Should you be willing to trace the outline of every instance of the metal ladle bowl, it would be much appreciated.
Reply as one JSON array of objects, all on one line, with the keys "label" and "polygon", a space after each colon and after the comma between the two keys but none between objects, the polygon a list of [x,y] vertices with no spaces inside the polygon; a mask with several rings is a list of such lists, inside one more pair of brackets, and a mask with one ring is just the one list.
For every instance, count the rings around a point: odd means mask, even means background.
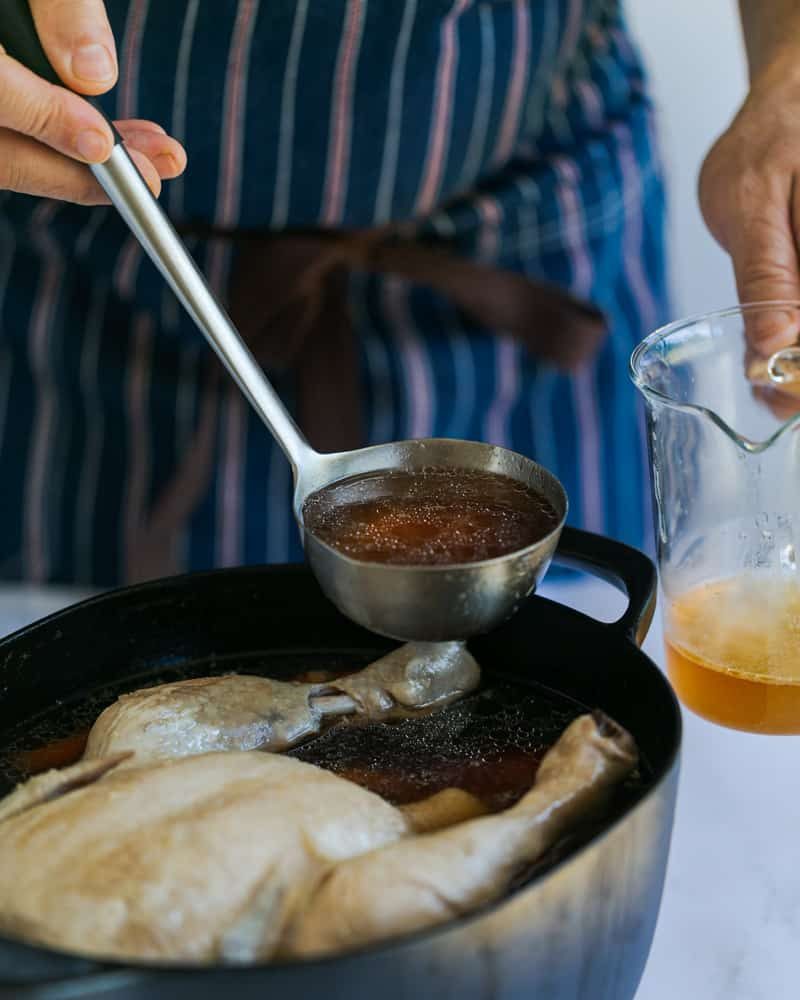
[{"label": "metal ladle bowl", "polygon": [[[436,642],[466,638],[490,630],[512,615],[520,603],[540,582],[555,550],[567,512],[567,497],[559,480],[541,466],[507,449],[475,442],[441,439],[425,439],[386,444],[335,455],[316,455],[302,467],[295,489],[295,514],[303,534],[306,557],[324,592],[343,613],[368,629],[399,640]],[[388,468],[418,471],[433,467],[451,467],[503,474],[533,488],[547,499],[557,514],[557,527],[536,543],[502,556],[473,563],[453,565],[400,565],[376,563],[353,559],[320,540],[304,528],[301,508],[308,495],[323,486],[346,477]]]},{"label": "metal ladle bowl", "polygon": [[[117,133],[110,159],[91,168],[98,181],[284,451],[291,464],[295,483],[294,508],[310,564],[325,593],[350,618],[374,631],[404,641],[433,642],[462,639],[494,627],[511,614],[542,577],[558,541],[567,511],[566,494],[557,479],[537,464],[509,450],[478,443],[436,439],[400,442],[331,455],[320,455],[310,447],[210,289],[185,246],[125,150]],[[434,466],[446,466],[500,473],[536,488],[551,503],[558,517],[558,526],[536,544],[498,558],[470,564],[441,566],[395,566],[355,560],[335,550],[303,529],[302,507],[309,494],[339,479],[377,470],[421,470]],[[26,0],[1,0],[0,42],[11,56],[54,84],[63,85],[43,51]]]}]

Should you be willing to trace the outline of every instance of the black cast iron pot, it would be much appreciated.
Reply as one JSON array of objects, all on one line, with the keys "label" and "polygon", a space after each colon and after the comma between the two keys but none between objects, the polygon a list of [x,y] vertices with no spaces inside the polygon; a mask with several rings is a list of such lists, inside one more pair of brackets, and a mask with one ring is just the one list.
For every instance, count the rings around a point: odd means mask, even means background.
[{"label": "black cast iron pot", "polygon": [[[604,577],[627,591],[630,606],[618,623],[609,626],[539,597],[529,599],[511,622],[469,644],[488,679],[495,673],[554,689],[588,706],[602,709],[632,732],[647,764],[642,783],[625,807],[593,833],[589,840],[535,875],[496,904],[443,927],[339,958],[247,968],[177,968],[92,962],[0,937],[0,997],[46,1000],[86,997],[120,1000],[203,1000],[225,996],[239,1000],[374,1000],[448,1000],[630,1000],[636,991],[651,944],[663,886],[676,794],[681,727],[679,707],[661,671],[637,648],[652,617],[656,572],[647,557],[606,539],[566,528],[556,559]],[[257,655],[260,670],[286,675],[307,668],[309,658],[366,661],[392,645],[345,620],[321,594],[310,572],[302,567],[266,567],[218,571],[163,580],[106,594],[54,615],[0,642],[0,747],[58,704],[144,684],[177,667],[196,673],[222,672]]]}]

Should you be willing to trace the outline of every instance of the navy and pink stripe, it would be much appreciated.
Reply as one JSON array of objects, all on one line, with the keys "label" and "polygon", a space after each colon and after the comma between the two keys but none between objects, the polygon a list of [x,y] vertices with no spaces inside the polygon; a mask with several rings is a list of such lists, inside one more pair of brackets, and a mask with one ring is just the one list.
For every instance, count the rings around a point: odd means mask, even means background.
[{"label": "navy and pink stripe", "polygon": [[[667,300],[663,268],[663,190],[644,75],[615,0],[398,0],[390,8],[369,0],[214,1],[106,0],[120,55],[121,83],[102,103],[118,117],[159,117],[186,140],[191,167],[180,181],[166,185],[162,202],[177,219],[227,227],[355,227],[394,221],[453,252],[523,272],[594,298],[611,320],[610,338],[596,359],[575,374],[558,372],[500,331],[480,328],[434,292],[391,276],[353,274],[348,304],[359,341],[364,433],[373,442],[407,436],[481,437],[535,456],[568,485],[573,522],[644,546],[649,539],[647,462],[641,415],[624,363],[636,340],[664,318]],[[291,477],[287,464],[111,209],[90,210],[0,195],[0,480],[4,485],[0,540],[0,576],[106,585],[156,573],[302,557],[291,509]],[[234,260],[226,242],[200,239],[191,249],[224,301]],[[291,407],[295,387],[290,373],[278,382]]]}]

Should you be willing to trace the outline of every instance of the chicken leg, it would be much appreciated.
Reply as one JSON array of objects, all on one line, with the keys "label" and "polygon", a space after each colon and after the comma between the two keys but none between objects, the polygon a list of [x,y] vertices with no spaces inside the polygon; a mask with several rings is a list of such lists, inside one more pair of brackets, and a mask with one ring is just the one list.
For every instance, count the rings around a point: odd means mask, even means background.
[{"label": "chicken leg", "polygon": [[581,717],[571,724],[542,762],[535,784],[516,806],[496,815],[474,819],[441,831],[402,840],[345,861],[325,873],[312,888],[284,934],[279,953],[294,957],[336,953],[408,932],[424,929],[471,911],[501,896],[517,870],[537,859],[577,823],[602,806],[612,788],[634,768],[637,757],[632,737],[608,718],[598,713]]}]

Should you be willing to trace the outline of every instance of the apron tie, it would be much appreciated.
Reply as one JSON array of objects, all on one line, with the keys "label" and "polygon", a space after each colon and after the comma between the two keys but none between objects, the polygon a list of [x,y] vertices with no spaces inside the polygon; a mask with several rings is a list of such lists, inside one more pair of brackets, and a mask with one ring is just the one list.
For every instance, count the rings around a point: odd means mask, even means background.
[{"label": "apron tie", "polygon": [[603,313],[593,305],[552,284],[538,281],[516,272],[464,258],[440,246],[431,246],[412,239],[396,226],[365,230],[299,230],[274,233],[189,226],[181,228],[183,235],[234,241],[236,250],[230,285],[230,316],[260,364],[276,374],[293,373],[297,389],[296,418],[313,447],[325,453],[360,447],[366,444],[361,400],[360,355],[349,306],[349,278],[352,273],[391,275],[438,292],[480,328],[513,337],[535,357],[565,371],[574,371],[595,355],[608,331]]}]

